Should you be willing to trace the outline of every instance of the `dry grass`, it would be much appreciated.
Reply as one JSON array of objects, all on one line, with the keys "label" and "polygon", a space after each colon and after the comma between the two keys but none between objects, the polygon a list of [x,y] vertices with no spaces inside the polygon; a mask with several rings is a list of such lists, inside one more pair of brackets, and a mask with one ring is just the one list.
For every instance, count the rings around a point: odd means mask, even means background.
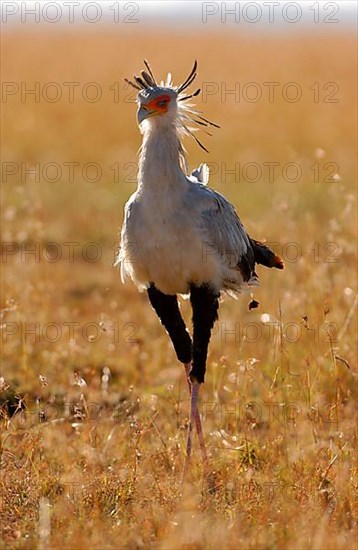
[{"label": "dry grass", "polygon": [[[356,360],[355,213],[354,39],[349,35],[241,37],[231,33],[199,36],[161,33],[160,37],[130,29],[133,34],[88,32],[7,34],[3,39],[3,80],[18,82],[99,82],[104,93],[101,102],[21,102],[17,94],[3,108],[3,162],[26,163],[27,167],[53,162],[99,163],[104,175],[98,183],[87,183],[77,171],[73,182],[23,179],[17,174],[3,184],[2,375],[6,381],[2,393],[2,538],[7,548],[160,548],[164,549],[275,548],[355,549],[356,545],[356,419],[357,375]],[[282,100],[236,103],[232,97],[211,96],[203,107],[207,115],[223,127],[205,142],[212,152],[208,157],[192,143],[187,143],[192,167],[202,160],[225,164],[230,171],[236,163],[297,162],[304,172],[299,182],[289,183],[277,172],[273,182],[237,180],[220,169],[210,183],[233,201],[252,236],[280,243],[277,252],[295,253],[284,246],[294,241],[302,252],[297,263],[286,258],[285,272],[260,271],[261,288],[254,292],[261,309],[248,311],[249,297],[223,303],[209,357],[207,380],[200,396],[205,434],[211,455],[212,475],[203,481],[196,448],[190,474],[181,496],[180,478],[183,465],[188,406],[185,381],[165,334],[144,297],[132,285],[122,286],[112,263],[124,203],[135,186],[128,178],[140,141],[133,104],[124,102],[127,91],[121,88],[118,104],[108,87],[139,69],[143,55],[150,59],[159,75],[171,69],[177,81],[187,74],[194,55],[199,59],[200,81],[223,83],[232,89],[235,82],[298,82],[304,92],[302,101],[289,103]],[[309,85],[334,81],[339,84],[338,103],[313,102]],[[326,162],[336,162],[339,177],[330,182],[314,181],[310,166],[317,162],[327,176]],[[102,252],[99,261],[86,261],[81,253],[88,242],[98,243]],[[56,249],[44,248],[49,241],[61,244],[62,259],[50,262]],[[19,246],[17,253],[4,255],[4,242]],[[118,161],[119,181],[115,182],[110,167]],[[76,242],[74,257],[69,258],[67,242]],[[40,258],[23,252],[39,246]],[[182,308],[188,321],[190,312],[185,302]],[[73,340],[68,323],[75,323]],[[36,336],[23,331],[34,328]]]}]

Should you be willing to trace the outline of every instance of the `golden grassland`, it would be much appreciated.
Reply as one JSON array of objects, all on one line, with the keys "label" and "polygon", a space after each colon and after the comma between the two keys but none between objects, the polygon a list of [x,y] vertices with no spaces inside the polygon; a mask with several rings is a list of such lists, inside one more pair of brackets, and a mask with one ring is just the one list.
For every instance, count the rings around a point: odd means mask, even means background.
[{"label": "golden grassland", "polygon": [[[2,44],[3,81],[18,83],[20,92],[8,97],[2,112],[2,159],[15,173],[2,182],[2,462],[1,491],[2,539],[7,548],[160,548],[164,549],[279,548],[352,549],[356,547],[357,510],[355,506],[357,416],[356,314],[355,79],[354,38],[348,34],[263,35],[239,36],[233,32],[202,34],[159,32],[86,32],[5,33]],[[133,105],[121,80],[141,68],[144,55],[150,60],[157,76],[172,70],[175,83],[185,78],[196,56],[199,63],[199,86],[217,85],[221,91],[197,100],[200,109],[222,127],[203,139],[211,153],[206,154],[192,142],[186,141],[191,169],[204,160],[212,165],[211,185],[232,200],[251,235],[273,242],[286,261],[285,272],[258,269],[262,286],[253,292],[260,308],[248,311],[249,296],[223,302],[211,345],[206,382],[202,389],[200,409],[210,455],[211,475],[203,480],[199,452],[196,446],[190,472],[182,489],[181,482],[189,404],[183,369],[178,365],[168,339],[144,296],[130,284],[122,286],[113,262],[124,203],[135,187],[134,167],[140,142]],[[36,83],[58,82],[64,96],[56,103],[28,96],[21,102],[21,83],[32,89]],[[278,91],[288,82],[297,82],[303,97],[294,104],[277,95],[271,104],[263,82],[279,82]],[[264,97],[255,103],[220,92],[234,88],[235,82],[260,84]],[[103,98],[93,104],[77,94],[88,81],[100,84]],[[102,175],[98,182],[87,182],[81,171],[89,162],[101,167]],[[303,175],[294,183],[282,171],[289,161],[299,165]],[[246,163],[259,163],[264,175],[256,182]],[[78,82],[73,103],[67,100],[65,82]],[[265,163],[279,163],[271,182]],[[71,182],[65,163],[78,162]],[[61,166],[63,176],[56,183],[52,165]],[[189,306],[183,301],[183,315],[190,322]],[[26,167],[40,175],[20,174]],[[332,91],[338,102],[325,101]],[[313,94],[318,82],[320,96]]]}]

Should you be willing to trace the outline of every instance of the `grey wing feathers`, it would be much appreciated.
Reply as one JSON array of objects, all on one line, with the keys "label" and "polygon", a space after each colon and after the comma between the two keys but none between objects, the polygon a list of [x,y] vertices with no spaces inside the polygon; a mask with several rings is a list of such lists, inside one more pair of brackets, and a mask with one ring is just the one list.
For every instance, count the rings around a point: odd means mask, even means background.
[{"label": "grey wing feathers", "polygon": [[219,253],[223,261],[228,267],[240,269],[244,277],[244,280],[249,280],[254,272],[254,255],[250,240],[233,206],[220,194],[210,189],[206,188],[206,192],[210,193],[211,204],[202,210],[200,219],[201,227],[204,232],[204,244],[213,249]]}]

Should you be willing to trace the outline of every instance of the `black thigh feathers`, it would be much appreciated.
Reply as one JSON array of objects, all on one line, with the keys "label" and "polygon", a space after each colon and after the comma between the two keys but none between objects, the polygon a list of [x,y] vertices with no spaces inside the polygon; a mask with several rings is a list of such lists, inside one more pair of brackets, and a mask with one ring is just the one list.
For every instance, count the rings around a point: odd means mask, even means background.
[{"label": "black thigh feathers", "polygon": [[192,286],[190,297],[193,313],[193,366],[190,375],[200,383],[204,382],[207,355],[211,332],[215,322],[218,318],[219,298],[219,294],[213,292],[207,284],[200,287]]},{"label": "black thigh feathers", "polygon": [[192,356],[192,344],[190,336],[180,313],[176,295],[167,295],[158,290],[152,283],[147,290],[151,304],[168,333],[172,342],[179,361],[183,363],[190,363]]},{"label": "black thigh feathers", "polygon": [[193,343],[181,316],[176,295],[167,295],[158,290],[153,283],[147,288],[149,299],[161,322],[166,329],[171,339],[179,361],[183,363],[190,363],[192,360],[192,368],[190,376],[195,379],[200,383],[204,382],[206,367],[206,362],[209,342],[212,328],[218,317],[219,298],[219,294],[213,292],[207,284],[199,287],[192,285],[190,291],[190,297],[193,313]]}]

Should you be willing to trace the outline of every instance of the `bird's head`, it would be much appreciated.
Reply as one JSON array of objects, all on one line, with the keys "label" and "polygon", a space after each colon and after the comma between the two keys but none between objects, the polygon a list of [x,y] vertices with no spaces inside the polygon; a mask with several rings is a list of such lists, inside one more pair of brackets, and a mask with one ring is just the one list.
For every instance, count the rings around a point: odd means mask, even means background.
[{"label": "bird's head", "polygon": [[149,118],[165,115],[167,119],[175,120],[177,113],[177,99],[178,95],[175,90],[169,87],[159,86],[154,86],[140,91],[138,95],[138,107],[137,116],[138,124],[141,124],[145,120]]},{"label": "bird's head", "polygon": [[220,127],[202,116],[200,112],[193,109],[193,105],[186,102],[192,98],[199,95],[201,91],[199,87],[195,92],[189,94],[185,91],[193,82],[197,74],[197,62],[195,61],[194,65],[189,75],[180,86],[173,86],[170,72],[168,75],[165,84],[163,81],[158,84],[147,61],[143,60],[147,70],[142,70],[139,77],[134,75],[133,80],[124,79],[127,83],[138,91],[137,101],[138,105],[137,118],[140,127],[144,121],[148,121],[147,124],[155,124],[161,122],[172,123],[178,128],[179,132],[187,135],[191,135],[202,148],[207,151],[198,139],[193,132],[200,128],[211,126]]}]

